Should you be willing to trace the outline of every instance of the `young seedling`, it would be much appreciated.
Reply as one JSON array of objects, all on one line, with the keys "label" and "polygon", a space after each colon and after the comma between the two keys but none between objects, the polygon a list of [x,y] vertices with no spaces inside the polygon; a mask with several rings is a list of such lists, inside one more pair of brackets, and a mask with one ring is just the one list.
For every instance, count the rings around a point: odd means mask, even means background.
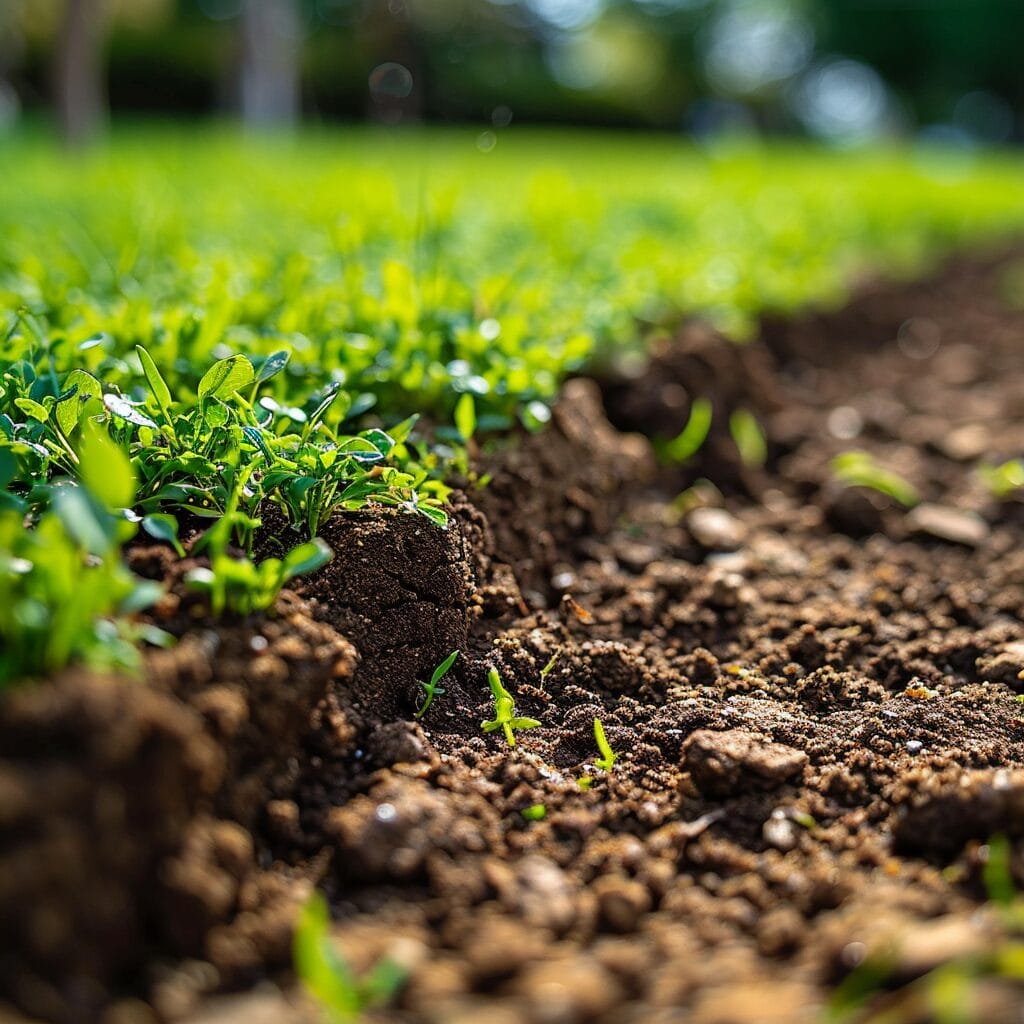
[{"label": "young seedling", "polygon": [[684,463],[697,453],[706,440],[711,427],[713,416],[713,405],[707,398],[699,397],[694,400],[691,406],[689,418],[683,429],[676,437],[665,443],[662,450],[665,457],[670,461],[676,463]]},{"label": "young seedling", "polygon": [[547,677],[553,669],[563,650],[559,647],[554,652],[548,661],[543,667],[540,672],[540,677],[543,679]]},{"label": "young seedling", "polygon": [[441,680],[448,672],[457,658],[460,652],[456,649],[436,667],[428,683],[419,682],[425,693],[425,698],[422,705],[416,712],[414,717],[421,720],[434,700],[435,696],[444,694],[446,690],[438,685]]},{"label": "young seedling", "polygon": [[514,735],[515,730],[539,727],[542,723],[535,719],[515,716],[514,698],[503,686],[497,669],[492,666],[488,672],[488,682],[494,701],[495,715],[494,719],[481,722],[481,727],[487,734],[502,729],[509,746],[514,747],[516,743]]},{"label": "young seedling", "polygon": [[546,806],[542,803],[537,803],[521,810],[520,813],[524,820],[531,821],[538,821],[543,820],[546,816],[547,811]]},{"label": "young seedling", "polygon": [[381,960],[362,977],[358,978],[330,938],[328,908],[322,896],[316,893],[302,910],[294,936],[293,955],[296,973],[310,993],[326,1010],[333,1024],[355,1024],[367,1010],[388,1003],[405,981],[406,973],[401,966],[388,959]]},{"label": "young seedling", "polygon": [[842,453],[834,457],[830,464],[834,475],[842,483],[848,486],[860,486],[875,490],[891,498],[903,506],[909,508],[919,503],[920,497],[913,485],[897,474],[880,466],[871,454],[857,450]]},{"label": "young seedling", "polygon": [[606,772],[611,772],[618,757],[612,750],[607,740],[601,721],[595,717],[593,726],[595,738],[601,757],[593,762],[596,767]]},{"label": "young seedling", "polygon": [[1019,490],[1024,489],[1024,459],[1013,459],[998,465],[984,465],[980,467],[978,472],[984,484],[992,496],[1000,500],[1006,499]]},{"label": "young seedling", "polygon": [[763,431],[755,416],[748,409],[739,408],[731,414],[729,422],[730,432],[744,465],[751,469],[763,467],[767,459],[767,442]]}]

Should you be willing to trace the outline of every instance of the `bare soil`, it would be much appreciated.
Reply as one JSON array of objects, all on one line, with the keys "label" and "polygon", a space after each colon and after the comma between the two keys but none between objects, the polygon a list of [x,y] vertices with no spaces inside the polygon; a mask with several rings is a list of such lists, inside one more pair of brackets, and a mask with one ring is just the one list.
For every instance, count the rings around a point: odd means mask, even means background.
[{"label": "bare soil", "polygon": [[[406,965],[409,979],[382,1022],[746,1024],[816,1020],[833,987],[876,950],[889,950],[888,1002],[908,1021],[934,1019],[903,987],[939,964],[992,947],[1001,931],[980,879],[988,838],[999,832],[1024,845],[1024,502],[991,497],[976,467],[1024,453],[1024,312],[1003,294],[1011,255],[954,262],[923,284],[871,286],[843,311],[763,323],[760,340],[741,348],[697,324],[654,346],[640,374],[569,382],[548,431],[480,456],[491,485],[459,494],[447,533],[407,515],[357,515],[327,524],[335,561],[279,601],[275,615],[213,625],[179,591],[180,570],[160,547],[134,551],[135,568],[174,583],[159,619],[184,638],[174,650],[148,656],[146,684],[74,672],[4,696],[0,717],[0,994],[31,1020],[108,1023],[310,1021],[312,1011],[290,984],[289,947],[295,912],[315,885],[328,893],[343,947],[358,970],[387,955]],[[849,448],[862,448],[915,485],[924,502],[909,513],[874,491],[839,486],[828,463]],[[678,433],[696,396],[714,400],[717,422],[707,446],[685,467],[659,467],[646,437]],[[536,728],[518,733],[515,749],[479,725],[493,714],[485,674],[492,664]],[[737,406],[754,411],[768,435],[767,465],[744,467],[724,423]],[[1018,1021],[1024,993],[1003,981],[982,985],[977,1020]],[[462,652],[430,712],[418,723],[419,681],[453,648]],[[611,772],[596,770],[595,717],[620,757]],[[543,804],[540,821],[520,813]]]}]

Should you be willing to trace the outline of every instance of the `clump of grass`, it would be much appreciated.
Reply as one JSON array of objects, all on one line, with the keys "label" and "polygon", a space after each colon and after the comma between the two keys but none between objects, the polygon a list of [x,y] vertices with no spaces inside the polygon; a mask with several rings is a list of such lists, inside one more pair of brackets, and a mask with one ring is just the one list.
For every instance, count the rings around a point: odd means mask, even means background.
[{"label": "clump of grass", "polygon": [[515,731],[539,727],[543,723],[531,718],[516,716],[515,711],[514,698],[504,687],[497,669],[492,666],[488,671],[488,682],[494,702],[495,717],[491,720],[481,721],[481,729],[488,734],[501,728],[509,747],[516,746]]},{"label": "clump of grass", "polygon": [[[133,615],[156,601],[164,591],[161,585],[135,577],[122,563],[119,546],[135,534],[136,526],[119,513],[133,501],[134,478],[126,458],[98,432],[81,445],[81,474],[90,485],[66,483],[47,492],[49,507],[38,519],[34,529],[25,529],[22,511],[14,507],[0,508],[0,688],[29,677],[42,677],[74,662],[100,669],[135,670],[139,664],[137,645],[143,641],[165,645],[171,637],[155,627],[134,622]],[[0,473],[12,471],[8,455],[0,449]]]},{"label": "clump of grass", "polygon": [[460,651],[456,650],[450,653],[434,670],[429,682],[419,682],[424,692],[425,696],[422,704],[415,713],[415,719],[422,719],[433,702],[436,696],[445,694],[445,689],[437,685],[448,672],[459,655]]},{"label": "clump of grass", "polygon": [[296,974],[306,988],[322,1007],[333,1024],[354,1024],[370,1009],[383,1006],[393,999],[405,981],[406,973],[402,967],[388,959],[381,960],[364,977],[357,977],[330,937],[328,908],[324,899],[318,892],[307,902],[300,915],[293,942],[293,956]]},{"label": "clump of grass", "polygon": [[830,465],[835,478],[846,486],[860,486],[874,490],[891,498],[905,507],[909,508],[919,503],[921,497],[915,487],[901,476],[879,465],[872,454],[862,451],[856,450],[839,454],[832,459]]}]

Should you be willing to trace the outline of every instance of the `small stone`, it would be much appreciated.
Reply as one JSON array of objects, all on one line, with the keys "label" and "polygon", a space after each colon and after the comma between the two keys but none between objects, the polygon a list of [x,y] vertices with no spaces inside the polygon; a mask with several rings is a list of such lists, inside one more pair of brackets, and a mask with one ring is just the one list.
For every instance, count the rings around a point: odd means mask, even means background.
[{"label": "small stone", "polygon": [[744,542],[746,531],[742,524],[726,510],[712,507],[700,507],[692,510],[686,518],[686,526],[693,538],[703,547],[710,550],[719,550],[730,551],[739,548]]},{"label": "small stone", "polygon": [[783,852],[787,852],[795,848],[799,840],[800,827],[780,809],[775,809],[762,826],[762,835],[767,844]]},{"label": "small stone", "polygon": [[990,534],[990,527],[980,516],[973,512],[929,503],[924,503],[915,507],[907,514],[906,523],[911,530],[954,543],[975,547],[985,542]]},{"label": "small stone", "polygon": [[769,741],[758,735],[741,729],[724,731],[698,730],[691,735],[683,750],[683,764],[697,788],[706,796],[725,797],[753,788],[765,790],[776,788],[801,772],[808,760],[804,752],[792,747]]},{"label": "small stone", "polygon": [[923,749],[923,743],[918,740],[908,740],[905,746],[907,752],[912,755],[918,755]]},{"label": "small stone", "polygon": [[959,461],[970,461],[983,455],[991,449],[991,436],[988,428],[981,424],[968,424],[955,429],[943,437],[938,444],[943,453],[952,459]]}]

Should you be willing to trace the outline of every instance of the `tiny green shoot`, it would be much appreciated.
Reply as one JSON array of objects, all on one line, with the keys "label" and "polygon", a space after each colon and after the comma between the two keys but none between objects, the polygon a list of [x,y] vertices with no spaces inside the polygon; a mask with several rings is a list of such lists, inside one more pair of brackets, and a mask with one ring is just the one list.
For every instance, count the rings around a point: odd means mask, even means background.
[{"label": "tiny green shoot", "polygon": [[982,465],[978,471],[982,481],[992,496],[1001,500],[1006,499],[1024,487],[1024,459],[1012,459],[998,465]]},{"label": "tiny green shoot", "polygon": [[767,442],[762,428],[753,413],[746,409],[741,408],[736,410],[730,415],[729,425],[731,435],[744,465],[749,468],[762,468],[767,460]]},{"label": "tiny green shoot", "polygon": [[539,821],[545,819],[547,812],[547,807],[542,803],[538,803],[525,808],[520,811],[521,816],[528,821]]},{"label": "tiny green shoot", "polygon": [[915,487],[901,476],[880,466],[871,454],[860,450],[854,450],[835,455],[830,464],[834,475],[843,485],[865,487],[886,495],[905,507],[911,507],[919,503],[920,497]]},{"label": "tiny green shoot", "polygon": [[602,723],[595,717],[593,725],[594,735],[601,757],[593,762],[596,767],[606,772],[611,772],[618,757],[612,750],[607,740]]},{"label": "tiny green shoot", "polygon": [[553,669],[562,652],[562,648],[556,648],[556,649],[548,661],[543,667],[540,672],[540,677],[543,679],[547,677]]},{"label": "tiny green shoot", "polygon": [[481,721],[481,729],[488,734],[501,728],[509,746],[514,747],[516,743],[514,734],[516,730],[539,727],[541,722],[531,718],[515,716],[514,698],[503,686],[497,669],[492,666],[488,672],[488,682],[494,701],[495,719]]},{"label": "tiny green shoot", "polygon": [[683,463],[697,453],[706,440],[712,423],[713,407],[709,399],[699,396],[692,403],[688,420],[681,432],[663,446],[664,456],[672,462]]},{"label": "tiny green shoot", "polygon": [[445,694],[445,690],[438,685],[441,680],[448,672],[459,655],[460,651],[456,650],[450,653],[434,670],[429,683],[419,682],[425,693],[425,697],[421,706],[416,712],[414,718],[422,719],[436,696]]},{"label": "tiny green shoot", "polygon": [[353,1024],[361,1018],[366,1010],[384,1005],[392,999],[405,981],[406,973],[402,967],[388,959],[380,960],[364,977],[357,977],[330,937],[328,908],[323,896],[317,893],[307,903],[301,911],[293,942],[293,956],[296,973],[306,988],[325,1010],[333,1024]]}]

